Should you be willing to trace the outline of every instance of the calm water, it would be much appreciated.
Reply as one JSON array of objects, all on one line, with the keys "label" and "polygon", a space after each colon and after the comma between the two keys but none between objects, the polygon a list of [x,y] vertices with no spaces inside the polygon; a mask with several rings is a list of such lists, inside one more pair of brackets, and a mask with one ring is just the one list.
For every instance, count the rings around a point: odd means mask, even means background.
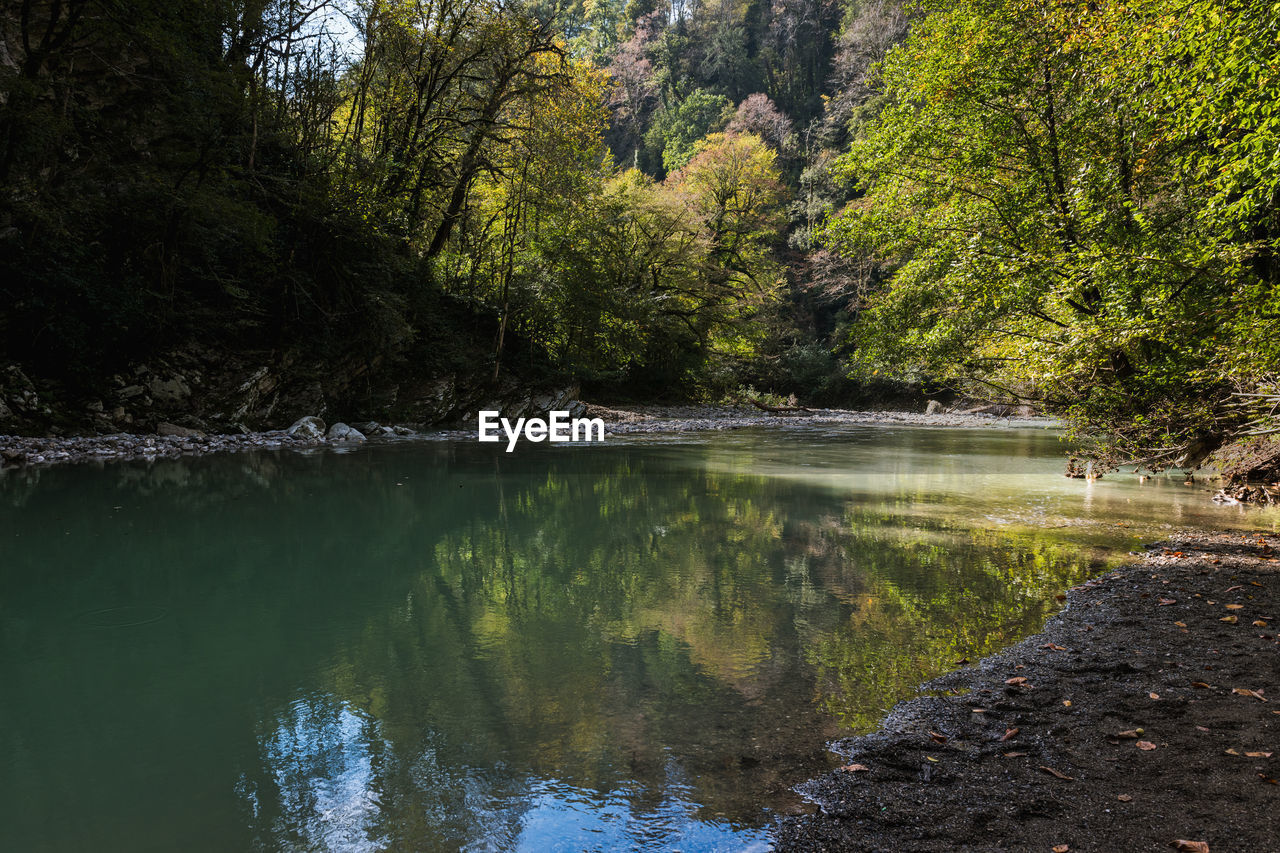
[{"label": "calm water", "polygon": [[1207,492],[1172,479],[1109,478],[1091,485],[1061,478],[1062,447],[1052,433],[850,427],[623,440],[592,447],[523,446],[511,456],[470,442],[380,446],[349,453],[277,454],[12,472],[0,478],[0,849],[65,851],[767,849],[770,816],[801,807],[789,786],[829,766],[827,738],[874,726],[886,708],[962,656],[973,658],[1040,628],[1059,592],[1141,541],[1183,524],[1278,528],[1277,514],[1210,505]]}]

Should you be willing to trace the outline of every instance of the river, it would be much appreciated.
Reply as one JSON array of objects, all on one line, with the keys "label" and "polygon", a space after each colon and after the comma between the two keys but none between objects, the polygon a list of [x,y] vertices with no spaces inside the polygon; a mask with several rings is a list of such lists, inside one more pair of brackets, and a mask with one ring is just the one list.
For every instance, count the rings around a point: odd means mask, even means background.
[{"label": "river", "polygon": [[1062,478],[1063,444],[1052,430],[803,425],[793,429],[614,438],[596,446],[521,445],[514,454],[470,442],[404,442],[344,452],[281,452],[7,471],[0,485],[0,849],[29,851],[444,850],[767,850],[771,817],[805,807],[790,786],[833,765],[824,743],[839,735],[873,729],[885,710],[931,676],[1037,631],[1065,589],[1175,527],[1280,527],[1277,512],[1211,504],[1207,487],[1117,474],[1092,483]]}]

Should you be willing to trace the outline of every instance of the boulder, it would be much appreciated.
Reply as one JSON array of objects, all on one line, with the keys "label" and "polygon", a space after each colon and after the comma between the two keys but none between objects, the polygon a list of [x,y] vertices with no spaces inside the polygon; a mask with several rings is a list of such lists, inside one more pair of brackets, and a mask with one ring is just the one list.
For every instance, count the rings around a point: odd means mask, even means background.
[{"label": "boulder", "polygon": [[344,423],[339,422],[332,425],[327,432],[327,438],[331,441],[354,442],[363,442],[367,440],[364,434],[352,427]]},{"label": "boulder", "polygon": [[184,403],[191,395],[191,388],[180,375],[168,380],[162,380],[158,378],[154,378],[147,384],[153,399],[157,404],[164,406],[175,406]]},{"label": "boulder", "polygon": [[943,405],[940,401],[932,399],[928,401],[925,414],[931,415],[943,413],[945,409]]},{"label": "boulder", "polygon": [[190,438],[200,438],[205,437],[205,433],[199,430],[181,426],[170,423],[162,422],[157,425],[156,433],[163,436],[172,436]]},{"label": "boulder", "polygon": [[324,438],[326,425],[320,418],[313,416],[304,416],[296,421],[287,431],[288,436],[297,438],[319,440]]}]

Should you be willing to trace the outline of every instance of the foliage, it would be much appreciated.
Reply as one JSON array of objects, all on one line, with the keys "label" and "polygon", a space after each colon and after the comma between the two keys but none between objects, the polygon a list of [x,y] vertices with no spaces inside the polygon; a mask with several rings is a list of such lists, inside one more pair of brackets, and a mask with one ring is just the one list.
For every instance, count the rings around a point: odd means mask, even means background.
[{"label": "foliage", "polygon": [[[1274,15],[1255,6],[1225,15],[1215,2],[1197,3],[1190,16],[1172,16],[1163,3],[1120,4],[1048,3],[1037,0],[974,0],[930,7],[907,41],[887,58],[880,73],[885,105],[838,165],[841,175],[866,191],[832,220],[826,234],[831,245],[848,255],[873,255],[895,271],[856,330],[858,370],[890,369],[967,376],[1065,411],[1078,427],[1110,435],[1109,453],[1189,465],[1240,425],[1220,404],[1236,383],[1274,357],[1274,349],[1240,347],[1266,329],[1274,277],[1270,258],[1274,246],[1270,104],[1255,86],[1276,58]],[[1209,80],[1222,97],[1199,97]]]}]

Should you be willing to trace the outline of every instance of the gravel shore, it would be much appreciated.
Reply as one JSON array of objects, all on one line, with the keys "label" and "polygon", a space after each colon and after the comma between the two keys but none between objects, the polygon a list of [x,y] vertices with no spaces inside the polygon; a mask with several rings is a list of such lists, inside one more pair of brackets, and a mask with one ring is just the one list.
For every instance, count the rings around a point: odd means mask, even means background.
[{"label": "gravel shore", "polygon": [[[817,409],[791,414],[771,414],[749,406],[644,406],[616,408],[588,405],[586,417],[599,417],[606,422],[606,435],[694,432],[761,427],[789,427],[807,424],[873,424],[979,428],[1046,427],[1056,426],[1056,421],[1046,418],[1002,417],[980,414],[932,414]],[[0,436],[0,466],[47,465],[92,461],[164,458],[212,453],[311,448],[343,445],[334,441],[291,436],[282,430],[237,434],[226,434],[154,435],[124,434],[66,437]],[[476,433],[473,427],[434,430],[396,437],[369,436],[370,443],[424,440],[475,440]]]},{"label": "gravel shore", "polygon": [[1069,591],[1066,607],[1041,632],[999,654],[923,685],[926,695],[900,704],[874,734],[835,743],[845,767],[803,785],[800,791],[820,807],[819,814],[784,819],[778,826],[781,851],[1161,851],[1274,851],[1280,848],[1280,640],[1280,537],[1233,533],[1183,536],[1152,549],[1142,560]]}]

